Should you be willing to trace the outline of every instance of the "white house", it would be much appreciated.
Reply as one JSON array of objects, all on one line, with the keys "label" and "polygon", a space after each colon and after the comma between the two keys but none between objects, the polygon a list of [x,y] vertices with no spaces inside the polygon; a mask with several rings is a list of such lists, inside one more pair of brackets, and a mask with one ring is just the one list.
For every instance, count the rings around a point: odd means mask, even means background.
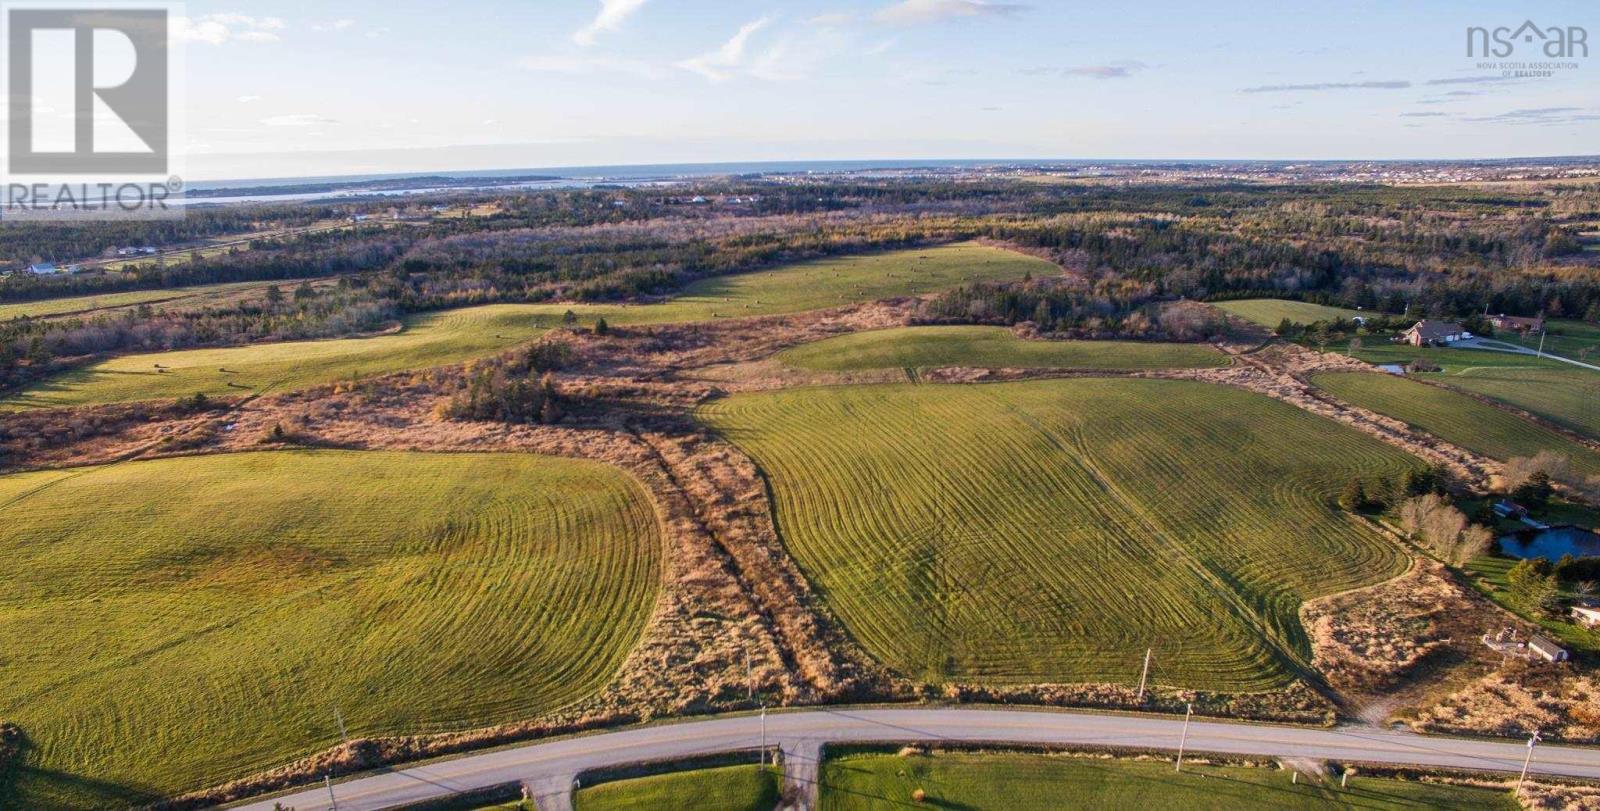
[{"label": "white house", "polygon": [[1571,615],[1578,624],[1588,628],[1595,628],[1600,627],[1600,608],[1584,606],[1574,606],[1571,610]]}]

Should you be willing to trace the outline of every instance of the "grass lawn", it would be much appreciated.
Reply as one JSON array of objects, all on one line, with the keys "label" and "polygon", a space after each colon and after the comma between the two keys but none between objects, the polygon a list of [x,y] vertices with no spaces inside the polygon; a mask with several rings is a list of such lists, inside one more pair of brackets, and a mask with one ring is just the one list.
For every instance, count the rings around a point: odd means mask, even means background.
[{"label": "grass lawn", "polygon": [[[1064,808],[1102,809],[1109,811],[1276,809],[1518,809],[1509,792],[1353,776],[1344,790],[1334,781],[1319,785],[1305,779],[1294,785],[1291,773],[1280,769],[1187,765],[1180,775],[1169,761],[1102,760],[1033,754],[951,754],[929,756],[853,755],[829,759],[823,766],[820,808],[824,811],[868,811],[917,807],[1019,811],[1051,811]],[[911,793],[919,788],[927,795],[923,804],[914,803]]]},{"label": "grass lawn", "polygon": [[1374,373],[1348,372],[1315,375],[1313,382],[1336,397],[1400,420],[1446,441],[1495,459],[1532,456],[1544,449],[1570,457],[1574,471],[1589,475],[1600,475],[1600,454],[1536,424],[1460,394],[1393,375]]},{"label": "grass lawn", "polygon": [[1310,654],[1295,612],[1304,599],[1384,579],[1405,570],[1404,554],[1330,505],[1350,476],[1396,475],[1418,462],[1374,439],[1267,398],[1225,387],[1182,381],[1079,379],[986,385],[885,385],[812,388],[736,396],[701,407],[700,418],[753,455],[770,481],[782,538],[824,597],[866,649],[903,674],[932,682],[1136,682],[1146,646],[1156,647],[1154,682],[1197,688],[1246,691],[1281,686]]},{"label": "grass lawn", "polygon": [[[1507,593],[1507,573],[1519,561],[1503,557],[1482,556],[1471,560],[1464,568],[1466,572],[1477,580],[1480,586],[1494,602],[1522,617],[1538,624],[1547,634],[1576,655],[1600,656],[1600,631],[1584,628],[1570,621],[1568,616],[1552,617],[1545,615],[1534,616],[1512,604]],[[1572,597],[1571,592],[1564,592],[1565,596]]]},{"label": "grass lawn", "polygon": [[581,789],[574,796],[575,811],[656,811],[663,808],[678,811],[771,811],[779,802],[782,776],[780,769],[753,765],[739,765],[670,773],[605,783]]},{"label": "grass lawn", "polygon": [[889,329],[838,336],[786,350],[776,357],[794,367],[828,371],[847,371],[889,368],[925,368],[959,366],[1005,368],[1151,369],[1227,365],[1227,357],[1209,345],[1112,341],[1038,341],[1018,339],[1010,330],[1001,327],[941,326]]},{"label": "grass lawn", "polygon": [[[1549,319],[1546,323],[1547,331],[1543,343],[1543,351],[1593,364],[1600,365],[1600,326],[1573,319]],[[1496,333],[1494,339],[1536,350],[1540,349],[1540,335],[1536,331],[1525,336],[1512,331]],[[1588,355],[1580,357],[1586,350]]]},{"label": "grass lawn", "polygon": [[383,336],[128,355],[106,360],[33,385],[0,402],[0,408],[41,408],[180,397],[198,392],[219,395],[292,390],[349,378],[444,365],[503,351],[560,324],[569,308],[587,324],[602,316],[613,325],[691,322],[803,311],[951,288],[967,281],[1019,279],[1031,271],[1037,277],[1059,272],[1053,265],[1033,257],[971,244],[804,262],[772,270],[701,280],[667,303],[648,305],[490,305],[410,317],[401,332]]},{"label": "grass lawn", "polygon": [[319,451],[212,455],[0,477],[0,667],[0,718],[19,724],[28,740],[23,766],[0,776],[0,808],[124,808],[277,766],[339,742],[339,717],[352,737],[460,729],[525,718],[581,700],[610,679],[641,635],[659,589],[661,552],[656,514],[642,486],[601,463],[518,454],[466,455]]},{"label": "grass lawn", "polygon": [[1308,324],[1342,318],[1348,320],[1358,316],[1371,315],[1357,310],[1314,304],[1300,301],[1277,299],[1244,299],[1230,301],[1214,302],[1213,306],[1246,320],[1268,328],[1275,328],[1285,319],[1295,323]]}]

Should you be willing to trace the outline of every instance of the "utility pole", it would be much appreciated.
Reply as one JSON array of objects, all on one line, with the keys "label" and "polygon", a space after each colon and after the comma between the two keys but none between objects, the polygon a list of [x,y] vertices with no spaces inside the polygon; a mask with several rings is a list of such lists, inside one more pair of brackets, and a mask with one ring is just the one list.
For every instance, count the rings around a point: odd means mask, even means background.
[{"label": "utility pole", "polygon": [[332,809],[332,811],[337,811],[338,809],[337,803],[331,783],[331,777],[325,773],[325,786],[328,792]]},{"label": "utility pole", "polygon": [[334,707],[334,711],[339,729],[342,742],[348,744],[349,741],[345,724],[341,713],[337,707]]},{"label": "utility pole", "polygon": [[1181,772],[1181,764],[1186,742],[1187,733],[1192,715],[1192,702],[1187,704],[1185,721],[1180,739],[1180,745],[1178,751],[1175,771]]},{"label": "utility pole", "polygon": [[1536,729],[1531,736],[1527,744],[1528,749],[1518,782],[1516,791],[1516,795],[1520,798],[1521,793],[1530,765],[1536,743],[1541,739]]},{"label": "utility pole", "polygon": [[1153,648],[1147,648],[1147,652],[1144,663],[1138,694],[1138,702],[1142,704],[1145,696],[1147,678],[1153,652]]},{"label": "utility pole", "polygon": [[1537,357],[1541,359],[1543,358],[1542,350],[1548,330],[1541,328],[1541,336],[1539,344]]}]

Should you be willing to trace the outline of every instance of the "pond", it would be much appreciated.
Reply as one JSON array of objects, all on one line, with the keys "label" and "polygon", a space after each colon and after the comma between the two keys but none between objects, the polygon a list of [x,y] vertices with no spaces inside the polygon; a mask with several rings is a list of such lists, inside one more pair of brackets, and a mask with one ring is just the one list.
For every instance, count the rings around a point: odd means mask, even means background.
[{"label": "pond", "polygon": [[1591,557],[1600,556],[1600,535],[1576,526],[1560,526],[1542,530],[1528,530],[1501,537],[1498,544],[1503,553],[1516,558],[1544,558],[1553,562],[1568,554],[1574,557]]}]

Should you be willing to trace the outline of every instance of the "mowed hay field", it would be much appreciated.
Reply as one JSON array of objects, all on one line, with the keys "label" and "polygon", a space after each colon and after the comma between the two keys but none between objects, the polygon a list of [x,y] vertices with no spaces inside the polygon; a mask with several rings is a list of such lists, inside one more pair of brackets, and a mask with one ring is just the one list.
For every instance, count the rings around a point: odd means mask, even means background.
[{"label": "mowed hay field", "polygon": [[[1356,358],[1375,364],[1406,364],[1415,359],[1422,359],[1441,368],[1441,372],[1415,374],[1416,378],[1438,382],[1498,400],[1537,415],[1569,429],[1600,439],[1600,373],[1554,360],[1497,351],[1413,347],[1406,345],[1379,342],[1365,347],[1355,353]],[[1600,356],[1590,360],[1600,363]]]},{"label": "mowed hay field", "polygon": [[1422,375],[1426,379],[1436,379],[1448,385],[1492,398],[1511,405],[1594,439],[1600,440],[1600,373],[1569,366],[1565,368],[1500,366],[1469,369],[1453,375]]},{"label": "mowed hay field", "polygon": [[873,654],[902,673],[931,682],[1135,682],[1146,646],[1156,648],[1155,683],[1238,692],[1284,685],[1310,654],[1295,612],[1304,599],[1392,577],[1405,569],[1406,557],[1393,545],[1332,507],[1333,496],[1350,476],[1396,475],[1419,462],[1364,435],[1259,395],[1202,383],[1127,379],[1079,379],[984,385],[895,385],[818,388],[736,396],[701,407],[700,418],[754,456],[772,485],[779,529],[788,548],[855,637]]},{"label": "mowed hay field", "polygon": [[659,589],[661,557],[658,521],[644,488],[620,471],[596,462],[513,454],[461,455],[316,451],[203,456],[0,477],[0,664],[0,718],[20,725],[28,741],[22,766],[0,773],[0,808],[120,808],[274,767],[339,742],[339,717],[352,737],[459,729],[531,717],[589,696],[612,677],[642,633]]},{"label": "mowed hay field", "polygon": [[560,324],[569,309],[587,324],[603,317],[612,325],[682,323],[798,312],[947,289],[971,281],[990,281],[1056,274],[1056,266],[1029,256],[973,244],[957,245],[810,261],[759,272],[706,279],[688,286],[681,295],[663,303],[644,305],[491,305],[413,316],[399,333],[371,337],[125,355],[42,381],[0,402],[0,408],[43,408],[180,397],[202,392],[213,396],[292,390],[349,378],[444,365],[503,351]]},{"label": "mowed hay field", "polygon": [[1569,457],[1574,471],[1587,475],[1600,475],[1600,454],[1532,422],[1456,392],[1383,373],[1344,372],[1319,374],[1313,377],[1314,384],[1340,399],[1402,421],[1443,440],[1501,461],[1516,457],[1531,457],[1544,449]]},{"label": "mowed hay field", "polygon": [[[275,283],[256,281],[149,290],[131,291],[96,295],[39,300],[28,302],[0,303],[0,322],[26,316],[36,318],[76,313],[87,313],[148,303],[153,304],[200,297],[208,298],[221,294],[235,293],[256,288],[262,289]],[[292,287],[297,281],[275,282],[282,287]]]},{"label": "mowed hay field", "polygon": [[1275,328],[1285,319],[1294,323],[1309,324],[1321,321],[1329,321],[1341,318],[1347,320],[1365,314],[1360,311],[1291,300],[1277,299],[1244,299],[1230,301],[1214,302],[1213,306],[1253,323],[1270,328]]},{"label": "mowed hay field", "polygon": [[[1194,811],[1380,809],[1519,809],[1510,792],[1421,782],[1353,776],[1342,789],[1333,779],[1293,779],[1291,771],[1270,767],[1255,768],[1202,765],[1187,759],[1182,773],[1175,772],[1171,760],[1141,761],[1054,756],[1043,754],[985,754],[941,753],[931,756],[900,757],[887,754],[859,754],[827,759],[822,769],[820,807],[824,811],[875,811],[916,807],[1040,811],[1069,808],[1126,811],[1179,808]],[[923,804],[912,800],[914,790],[926,792]]]},{"label": "mowed hay field", "polygon": [[255,394],[292,390],[349,378],[439,366],[508,349],[545,332],[525,306],[516,305],[490,305],[412,317],[401,332],[373,337],[281,343],[120,356],[65,373],[33,385],[0,402],[0,408],[32,409],[183,397],[199,392],[215,396]]},{"label": "mowed hay field", "polygon": [[802,345],[779,353],[777,359],[791,366],[822,371],[849,371],[891,368],[935,368],[940,367],[1118,369],[1150,369],[1225,366],[1228,361],[1225,355],[1209,345],[1121,341],[1061,341],[1023,340],[1003,327],[932,326],[900,328],[849,334]]}]

